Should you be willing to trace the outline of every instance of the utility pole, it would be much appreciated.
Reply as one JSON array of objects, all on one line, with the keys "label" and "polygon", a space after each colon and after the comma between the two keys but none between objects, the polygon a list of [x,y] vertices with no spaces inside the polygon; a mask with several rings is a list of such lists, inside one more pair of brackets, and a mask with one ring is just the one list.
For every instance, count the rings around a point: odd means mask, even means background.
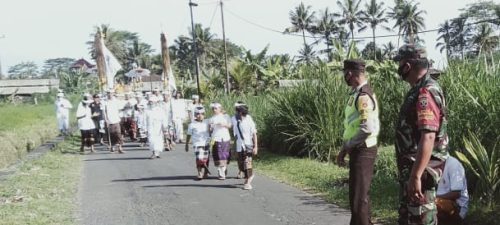
[{"label": "utility pole", "polygon": [[224,51],[224,59],[225,67],[226,81],[226,85],[225,90],[226,88],[226,94],[229,94],[231,89],[230,79],[229,77],[227,59],[227,50],[225,32],[224,14],[223,11],[223,1],[221,0],[220,1],[221,14],[222,24],[223,39],[224,47],[223,45]]},{"label": "utility pole", "polygon": [[196,73],[197,91],[199,96],[201,96],[200,86],[199,79],[199,60],[198,56],[197,39],[196,35],[195,30],[193,15],[193,6],[198,6],[198,4],[192,2],[192,0],[189,1],[189,2],[191,17],[192,31],[193,45],[194,53],[194,57],[196,69]]}]

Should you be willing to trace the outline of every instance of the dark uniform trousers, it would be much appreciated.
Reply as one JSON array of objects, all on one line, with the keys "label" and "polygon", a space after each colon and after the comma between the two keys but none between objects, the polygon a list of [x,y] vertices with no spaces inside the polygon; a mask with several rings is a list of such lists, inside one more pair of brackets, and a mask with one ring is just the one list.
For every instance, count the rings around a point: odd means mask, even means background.
[{"label": "dark uniform trousers", "polygon": [[368,149],[364,143],[363,146],[353,149],[350,154],[349,167],[350,165],[349,174],[349,196],[351,212],[352,213],[351,218],[350,225],[371,225],[369,190],[373,175],[375,159],[377,154],[377,147],[375,146],[369,148]]}]

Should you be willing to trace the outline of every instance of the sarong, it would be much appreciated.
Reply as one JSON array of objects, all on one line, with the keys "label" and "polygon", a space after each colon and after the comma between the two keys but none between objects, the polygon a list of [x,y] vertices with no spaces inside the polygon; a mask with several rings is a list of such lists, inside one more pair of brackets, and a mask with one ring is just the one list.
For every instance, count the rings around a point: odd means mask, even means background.
[{"label": "sarong", "polygon": [[197,168],[201,168],[208,167],[209,163],[209,150],[208,146],[195,146],[194,149],[196,160],[196,164]]},{"label": "sarong", "polygon": [[123,142],[121,132],[121,128],[119,123],[115,124],[110,124],[110,128],[109,129],[110,133],[111,143],[112,146],[118,144],[123,144]]},{"label": "sarong", "polygon": [[230,156],[230,151],[229,153],[230,147],[230,141],[224,142],[218,142],[216,141],[213,147],[213,153],[214,165],[217,166],[225,166],[228,164],[228,160]]},{"label": "sarong", "polygon": [[94,143],[94,133],[95,129],[90,129],[92,130],[81,130],[81,144],[84,146],[89,147],[93,145]]}]

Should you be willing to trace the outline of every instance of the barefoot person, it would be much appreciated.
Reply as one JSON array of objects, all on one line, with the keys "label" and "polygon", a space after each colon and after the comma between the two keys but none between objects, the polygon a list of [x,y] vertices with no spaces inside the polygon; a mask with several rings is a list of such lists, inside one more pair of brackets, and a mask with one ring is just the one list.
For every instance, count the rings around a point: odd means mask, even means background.
[{"label": "barefoot person", "polygon": [[208,172],[209,160],[209,149],[208,145],[209,137],[209,128],[208,121],[204,120],[204,115],[205,111],[203,107],[196,107],[194,111],[195,120],[190,123],[188,127],[185,149],[187,153],[189,149],[189,142],[192,138],[192,144],[196,159],[196,167],[198,172],[197,177],[200,180],[207,176]]},{"label": "barefoot person", "polygon": [[244,187],[242,187],[246,190],[251,190],[252,188],[251,183],[254,177],[253,172],[252,161],[252,157],[257,154],[258,148],[257,135],[257,131],[255,123],[252,118],[249,114],[248,106],[240,101],[235,104],[236,111],[236,115],[232,118],[233,132],[236,138],[236,151],[238,155],[238,166],[239,170],[243,172],[245,180]]},{"label": "barefoot person", "polygon": [[84,153],[84,147],[90,147],[90,151],[94,153],[94,141],[95,125],[92,119],[92,114],[91,110],[90,105],[93,102],[91,94],[85,94],[82,101],[78,106],[77,110],[76,115],[78,126],[81,132],[81,142],[80,151]]},{"label": "barefoot person", "polygon": [[211,105],[214,115],[210,118],[209,123],[213,141],[214,141],[213,150],[213,154],[214,164],[218,170],[218,178],[222,180],[226,179],[228,160],[230,156],[230,135],[229,130],[232,126],[231,120],[229,116],[223,112],[222,104],[218,103],[212,103]]}]

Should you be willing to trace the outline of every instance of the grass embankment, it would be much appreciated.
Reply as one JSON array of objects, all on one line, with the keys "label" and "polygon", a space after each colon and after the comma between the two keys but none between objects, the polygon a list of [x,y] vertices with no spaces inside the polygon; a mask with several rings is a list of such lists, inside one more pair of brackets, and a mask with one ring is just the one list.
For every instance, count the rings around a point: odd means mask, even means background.
[{"label": "grass embankment", "polygon": [[[266,175],[310,192],[318,194],[328,202],[337,204],[344,208],[349,208],[348,189],[348,169],[339,167],[331,163],[322,162],[305,158],[300,158],[281,155],[265,151],[261,151],[255,166],[256,170]],[[394,159],[394,148],[391,146],[387,147],[379,148],[375,169],[375,173],[371,187],[372,215],[376,220],[385,224],[395,224],[397,214],[398,198],[397,194],[398,186],[397,181],[394,174],[395,168],[390,168],[393,163],[389,162]]]},{"label": "grass embankment", "polygon": [[4,168],[25,156],[30,151],[47,140],[56,136],[58,132],[53,104],[31,105],[22,105],[0,104],[0,169]]},{"label": "grass embankment", "polygon": [[78,153],[78,146],[71,143],[79,143],[76,141],[69,140],[59,144],[56,148],[39,158],[31,161],[27,161],[22,164],[16,173],[1,181],[0,186],[0,224],[12,225],[39,224],[74,224],[74,217],[77,187],[80,179],[82,164],[78,154],[66,154],[69,153]]}]

